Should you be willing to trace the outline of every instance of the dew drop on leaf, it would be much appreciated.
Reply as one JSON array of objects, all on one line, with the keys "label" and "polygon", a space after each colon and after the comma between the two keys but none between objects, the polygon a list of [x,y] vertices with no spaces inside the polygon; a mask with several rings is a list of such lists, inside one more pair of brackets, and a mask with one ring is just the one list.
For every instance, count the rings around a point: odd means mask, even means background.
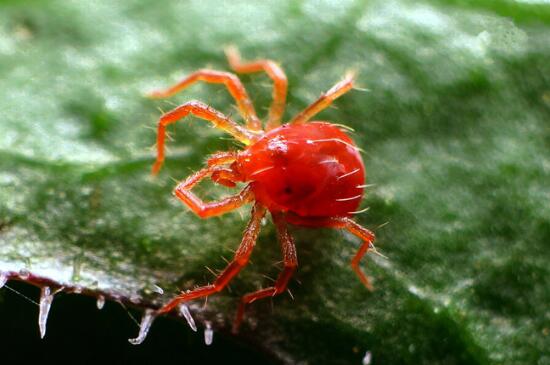
[{"label": "dew drop on leaf", "polygon": [[179,312],[183,315],[187,322],[189,326],[192,330],[196,332],[197,330],[197,328],[194,320],[190,312],[188,307],[184,304],[181,304],[179,307]]},{"label": "dew drop on leaf", "polygon": [[213,331],[210,322],[206,322],[206,326],[204,332],[204,340],[206,345],[211,345],[213,341]]},{"label": "dew drop on leaf", "polygon": [[8,279],[8,277],[6,273],[0,272],[0,288],[2,288],[6,283]]},{"label": "dew drop on leaf", "polygon": [[46,331],[46,325],[49,313],[54,296],[51,292],[51,288],[46,286],[41,289],[39,305],[39,314],[38,321],[41,339],[45,337]]},{"label": "dew drop on leaf", "polygon": [[141,344],[145,339],[153,322],[156,317],[155,310],[151,309],[146,309],[142,317],[139,333],[137,337],[132,339],[127,340],[132,344],[135,345]]},{"label": "dew drop on leaf", "polygon": [[362,360],[362,365],[369,365],[371,364],[372,356],[371,352],[367,350]]},{"label": "dew drop on leaf", "polygon": [[158,294],[162,295],[164,294],[164,290],[159,286],[157,285],[153,285],[153,292],[154,292]]},{"label": "dew drop on leaf", "polygon": [[96,302],[96,305],[99,310],[103,309],[105,302],[105,297],[103,295],[99,295]]}]

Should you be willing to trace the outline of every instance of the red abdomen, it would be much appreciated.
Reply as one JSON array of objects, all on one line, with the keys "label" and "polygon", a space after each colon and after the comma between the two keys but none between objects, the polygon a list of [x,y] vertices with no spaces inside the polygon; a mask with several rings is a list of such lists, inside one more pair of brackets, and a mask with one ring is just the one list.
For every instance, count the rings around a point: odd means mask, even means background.
[{"label": "red abdomen", "polygon": [[304,217],[319,217],[348,216],[357,210],[363,194],[365,179],[365,172],[362,160],[353,142],[339,127],[329,123],[319,122],[310,122],[305,124],[287,124],[268,132],[258,141],[240,153],[235,166],[245,179],[251,182],[257,199],[271,211],[288,211]]}]

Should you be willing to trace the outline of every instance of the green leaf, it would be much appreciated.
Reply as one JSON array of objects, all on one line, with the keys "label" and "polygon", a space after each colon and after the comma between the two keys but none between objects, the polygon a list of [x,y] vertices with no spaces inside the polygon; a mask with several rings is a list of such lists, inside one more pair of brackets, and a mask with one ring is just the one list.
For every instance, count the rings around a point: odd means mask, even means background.
[{"label": "green leaf", "polygon": [[[176,180],[201,167],[210,152],[239,148],[230,138],[192,118],[175,126],[165,170],[155,179],[149,173],[154,157],[155,123],[161,112],[189,99],[199,99],[226,113],[235,115],[230,96],[218,86],[196,86],[167,101],[152,101],[142,97],[146,91],[170,84],[199,67],[228,69],[222,51],[224,44],[237,43],[246,59],[265,57],[280,61],[291,82],[286,119],[309,104],[351,68],[359,70],[358,87],[370,90],[347,93],[318,118],[352,126],[354,140],[363,150],[371,188],[363,204],[371,209],[356,220],[377,232],[377,247],[387,258],[371,254],[363,263],[377,290],[367,293],[347,264],[359,245],[355,238],[332,230],[292,228],[299,251],[300,268],[290,286],[291,294],[251,304],[239,338],[285,363],[359,364],[368,350],[376,364],[550,364],[550,266],[550,175],[550,5],[525,1],[383,1],[221,2],[212,1],[153,4],[138,0],[123,2],[2,2],[0,8],[0,271],[14,275],[22,269],[33,274],[26,281],[109,298],[144,309],[157,306],[182,290],[214,280],[205,267],[221,270],[239,242],[250,208],[205,221],[195,217],[170,194]],[[216,332],[226,333],[241,295],[268,285],[278,272],[279,255],[274,228],[266,223],[250,265],[231,283],[231,289],[191,305],[198,322],[211,321]],[[242,77],[260,112],[269,105],[271,83],[264,75]],[[211,199],[228,193],[227,189],[205,184],[198,193]]]}]

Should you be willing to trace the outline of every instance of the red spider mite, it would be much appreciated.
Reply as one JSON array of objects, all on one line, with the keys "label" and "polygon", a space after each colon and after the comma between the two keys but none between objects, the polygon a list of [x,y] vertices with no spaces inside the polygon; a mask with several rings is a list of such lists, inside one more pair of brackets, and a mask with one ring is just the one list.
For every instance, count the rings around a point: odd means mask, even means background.
[{"label": "red spider mite", "polygon": [[[241,152],[218,152],[208,158],[206,167],[190,176],[176,186],[173,194],[201,218],[221,215],[253,201],[251,217],[234,257],[213,283],[183,292],[159,309],[158,314],[170,312],[181,303],[213,294],[222,290],[239,271],[247,264],[259,234],[262,219],[268,210],[276,227],[285,266],[273,286],[244,295],[241,300],[232,329],[236,332],[243,318],[246,305],[258,299],[274,296],[283,293],[298,264],[295,245],[286,224],[310,227],[329,227],[346,230],[363,240],[363,244],[351,261],[351,266],[366,287],[372,290],[370,281],[359,268],[360,259],[373,247],[374,234],[350,219],[358,209],[365,187],[365,169],[357,147],[348,135],[339,126],[326,122],[309,120],[353,87],[354,75],[349,74],[286,124],[281,125],[287,95],[287,79],[282,69],[272,60],[241,61],[237,48],[229,47],[226,53],[231,68],[238,73],[266,72],[273,82],[273,101],[270,108],[265,130],[243,85],[235,74],[207,69],[196,71],[171,88],[152,92],[149,96],[153,98],[169,97],[199,81],[223,84],[235,100],[239,110],[246,122],[245,128],[220,112],[199,101],[189,101],[162,115],[158,122],[157,158],[151,172],[156,175],[164,162],[165,128],[190,114],[210,122],[216,127],[225,131],[246,146]],[[216,183],[229,187],[235,187],[237,183],[248,183],[241,192],[218,201],[204,202],[190,190],[207,176]]]}]

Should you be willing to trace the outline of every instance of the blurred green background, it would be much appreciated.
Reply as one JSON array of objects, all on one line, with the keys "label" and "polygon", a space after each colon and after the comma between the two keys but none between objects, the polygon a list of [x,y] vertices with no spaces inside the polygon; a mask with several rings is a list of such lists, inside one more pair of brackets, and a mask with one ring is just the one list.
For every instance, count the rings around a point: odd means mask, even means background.
[{"label": "blurred green background", "polygon": [[[239,336],[227,334],[240,295],[267,285],[277,275],[280,256],[273,226],[266,223],[250,264],[225,291],[191,307],[200,328],[196,334],[182,321],[159,317],[144,344],[135,348],[126,341],[139,330],[122,306],[110,300],[103,311],[95,309],[95,298],[61,292],[53,302],[45,340],[39,340],[36,306],[5,287],[0,292],[1,362],[13,364],[54,358],[59,362],[163,363],[175,359],[181,363],[210,363],[360,364],[368,350],[374,364],[550,364],[550,5],[544,1],[373,1],[124,1],[0,1],[0,271],[28,270],[63,284],[100,289],[134,301],[129,313],[138,318],[148,303],[160,304],[179,291],[214,279],[205,267],[221,269],[238,243],[248,216],[248,208],[211,220],[199,220],[170,195],[175,182],[200,167],[210,152],[240,148],[225,135],[192,118],[174,128],[165,170],[155,180],[148,175],[153,161],[154,127],[160,113],[192,98],[201,100],[237,118],[229,94],[218,85],[198,85],[169,100],[151,101],[142,96],[151,89],[168,85],[200,67],[228,70],[222,51],[224,44],[237,44],[246,59],[271,58],[281,63],[288,75],[290,86],[286,119],[301,110],[352,68],[359,70],[358,86],[370,91],[351,91],[317,118],[351,126],[353,139],[363,150],[370,188],[362,206],[371,208],[356,220],[377,232],[377,246],[387,259],[370,255],[362,264],[376,285],[376,292],[366,292],[347,264],[360,243],[352,237],[337,231],[293,228],[301,266],[290,286],[294,299],[287,295],[252,304]],[[270,103],[271,81],[261,74],[242,78],[262,116]],[[10,280],[8,286],[38,301],[38,288]],[[198,191],[210,199],[227,193],[226,189],[206,184]],[[215,331],[213,346],[203,345],[204,321],[211,321]],[[164,289],[164,295],[155,294],[155,284]]]}]

